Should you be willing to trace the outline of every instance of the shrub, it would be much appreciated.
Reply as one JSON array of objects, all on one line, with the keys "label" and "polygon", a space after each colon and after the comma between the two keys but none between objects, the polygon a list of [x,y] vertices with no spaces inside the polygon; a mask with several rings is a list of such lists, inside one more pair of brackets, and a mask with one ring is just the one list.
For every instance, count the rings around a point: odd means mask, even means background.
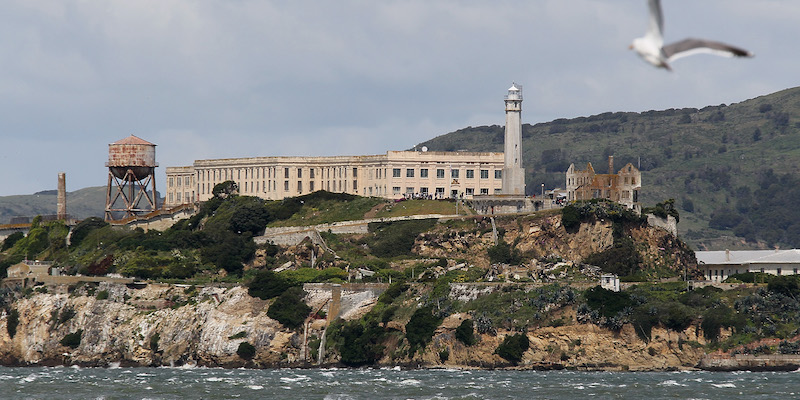
[{"label": "shrub", "polygon": [[427,306],[416,310],[409,321],[406,325],[406,337],[411,347],[412,355],[419,348],[424,348],[426,344],[430,341],[441,320],[433,315],[433,311],[432,306]]},{"label": "shrub", "polygon": [[376,321],[363,321],[355,320],[342,323],[340,319],[332,325],[332,334],[328,337],[335,342],[341,356],[341,362],[348,366],[361,366],[375,363],[383,354],[383,347],[381,344],[385,335],[385,331],[377,325]]},{"label": "shrub", "polygon": [[493,263],[498,263],[515,265],[521,263],[521,258],[518,250],[510,245],[501,238],[496,245],[489,247],[487,251],[489,259]]},{"label": "shrub", "polygon": [[61,345],[69,347],[73,349],[77,348],[80,345],[82,336],[82,329],[75,332],[65,335],[60,342]]},{"label": "shrub", "polygon": [[529,349],[530,343],[526,334],[520,333],[512,335],[506,336],[501,344],[496,349],[494,353],[514,364],[519,363],[522,359],[524,352]]},{"label": "shrub", "polygon": [[92,231],[109,225],[102,218],[96,217],[91,217],[83,220],[74,228],[70,237],[70,244],[72,247],[76,247],[81,244],[84,238]]},{"label": "shrub", "polygon": [[149,341],[150,350],[154,352],[158,351],[160,338],[160,334],[157,332],[153,334],[152,334]]},{"label": "shrub", "polygon": [[446,362],[449,358],[450,353],[448,348],[444,348],[446,349],[442,349],[439,353],[439,356],[440,360],[442,363]]},{"label": "shrub", "polygon": [[419,234],[430,229],[436,224],[436,220],[432,219],[428,220],[420,220],[400,221],[381,223],[369,223],[369,231],[374,233],[374,237],[368,240],[368,244],[375,256],[383,258],[388,258],[410,254],[416,239]]},{"label": "shrub", "polygon": [[768,283],[767,288],[768,291],[782,294],[787,296],[796,298],[800,293],[800,288],[798,284],[797,278],[792,276],[776,276]]},{"label": "shrub", "polygon": [[0,247],[0,251],[4,251],[14,246],[14,244],[25,237],[24,233],[19,231],[13,233],[7,237],[6,238],[3,242],[2,247]]},{"label": "shrub", "polygon": [[385,291],[379,296],[378,301],[379,303],[390,304],[399,296],[409,288],[409,285],[403,282],[395,282]]},{"label": "shrub", "polygon": [[109,292],[106,290],[102,290],[97,293],[96,298],[98,300],[104,300],[108,299],[109,295]]},{"label": "shrub", "polygon": [[463,321],[455,331],[455,338],[467,346],[473,346],[477,341],[474,334],[474,324],[471,318]]},{"label": "shrub", "polygon": [[299,328],[311,312],[311,308],[303,302],[302,298],[304,297],[305,293],[301,287],[291,287],[281,294],[269,308],[267,314],[270,318],[275,319],[283,325],[290,329]]},{"label": "shrub", "polygon": [[581,222],[580,215],[576,207],[570,204],[563,207],[561,211],[562,217],[562,224],[567,231],[573,231],[577,229]]},{"label": "shrub", "polygon": [[584,295],[587,304],[590,308],[599,312],[601,316],[609,318],[614,316],[627,307],[632,307],[634,304],[630,297],[630,295],[624,292],[616,292],[605,289],[598,285],[586,291]]},{"label": "shrub", "polygon": [[237,339],[246,338],[247,336],[247,332],[245,331],[241,331],[237,333],[228,337],[229,340],[233,340]]},{"label": "shrub", "polygon": [[260,298],[264,300],[270,299],[278,296],[285,292],[288,288],[292,286],[286,279],[269,270],[262,270],[257,272],[254,278],[248,285],[248,292],[250,296]]},{"label": "shrub", "polygon": [[255,346],[245,341],[240,343],[237,349],[237,355],[244,359],[251,359],[256,355],[256,351]]},{"label": "shrub", "polygon": [[19,322],[19,314],[16,309],[12,309],[8,312],[7,323],[7,331],[11,339],[15,336]]}]

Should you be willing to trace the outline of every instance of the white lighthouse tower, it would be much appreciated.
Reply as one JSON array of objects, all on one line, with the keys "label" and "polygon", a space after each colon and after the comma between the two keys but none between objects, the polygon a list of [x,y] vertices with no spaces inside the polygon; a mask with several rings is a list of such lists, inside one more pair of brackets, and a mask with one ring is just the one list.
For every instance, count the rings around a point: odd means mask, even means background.
[{"label": "white lighthouse tower", "polygon": [[522,127],[521,118],[522,86],[512,82],[512,86],[508,90],[508,94],[505,98],[505,109],[506,115],[505,134],[504,157],[504,167],[502,173],[502,194],[525,196],[525,183],[524,170],[522,167],[521,151]]}]

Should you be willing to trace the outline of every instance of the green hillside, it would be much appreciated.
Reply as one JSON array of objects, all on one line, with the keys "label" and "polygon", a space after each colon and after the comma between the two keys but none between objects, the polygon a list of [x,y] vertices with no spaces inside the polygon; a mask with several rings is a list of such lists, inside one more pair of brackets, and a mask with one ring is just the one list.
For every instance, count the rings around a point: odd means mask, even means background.
[{"label": "green hillside", "polygon": [[[699,249],[747,248],[781,246],[800,247],[800,211],[794,204],[798,198],[791,193],[800,181],[800,88],[793,88],[736,104],[642,112],[616,112],[523,126],[523,162],[529,194],[539,191],[542,183],[548,188],[564,187],[565,172],[571,162],[582,168],[590,161],[598,172],[607,172],[607,156],[615,155],[615,170],[630,162],[643,170],[642,202],[648,206],[673,197],[681,211],[680,232],[686,240]],[[435,151],[503,151],[503,127],[495,125],[465,128],[419,144]]]},{"label": "green hillside", "polygon": [[[57,213],[57,194],[55,190],[51,190],[29,195],[0,196],[0,224],[8,223],[11,218],[20,216],[32,218],[37,215],[52,215]],[[67,193],[67,211],[73,218],[82,219],[94,216],[103,217],[105,206],[106,187],[89,187]]]}]

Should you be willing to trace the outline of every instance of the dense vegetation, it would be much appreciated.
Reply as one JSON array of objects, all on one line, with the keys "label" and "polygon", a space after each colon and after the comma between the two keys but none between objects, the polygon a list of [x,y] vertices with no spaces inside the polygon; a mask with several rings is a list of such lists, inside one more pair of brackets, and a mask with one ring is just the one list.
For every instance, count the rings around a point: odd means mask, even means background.
[{"label": "dense vegetation", "polygon": [[[794,205],[800,174],[793,168],[800,160],[800,88],[794,88],[735,104],[641,112],[614,112],[523,126],[523,162],[526,167],[526,181],[538,183],[527,187],[530,194],[537,194],[541,182],[548,188],[564,187],[564,173],[571,163],[583,170],[590,161],[598,173],[606,173],[607,157],[613,154],[615,170],[630,162],[643,171],[642,202],[651,204],[672,197],[682,217],[679,227],[686,240],[698,247],[717,249],[743,247],[738,241],[725,239],[734,236],[748,240],[746,247],[765,246],[800,247],[800,229],[795,225],[797,209]],[[493,125],[464,128],[419,144],[435,151],[503,151],[503,126]]]}]

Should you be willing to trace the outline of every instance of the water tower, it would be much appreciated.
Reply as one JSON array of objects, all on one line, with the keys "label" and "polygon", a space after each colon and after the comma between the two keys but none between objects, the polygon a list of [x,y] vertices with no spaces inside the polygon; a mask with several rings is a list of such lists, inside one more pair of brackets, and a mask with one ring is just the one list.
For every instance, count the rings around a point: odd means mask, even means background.
[{"label": "water tower", "polygon": [[117,220],[149,213],[158,209],[155,182],[155,169],[158,165],[155,161],[155,149],[156,145],[132,135],[119,141],[109,144],[109,158],[106,164],[109,170],[105,214],[105,220]]}]

